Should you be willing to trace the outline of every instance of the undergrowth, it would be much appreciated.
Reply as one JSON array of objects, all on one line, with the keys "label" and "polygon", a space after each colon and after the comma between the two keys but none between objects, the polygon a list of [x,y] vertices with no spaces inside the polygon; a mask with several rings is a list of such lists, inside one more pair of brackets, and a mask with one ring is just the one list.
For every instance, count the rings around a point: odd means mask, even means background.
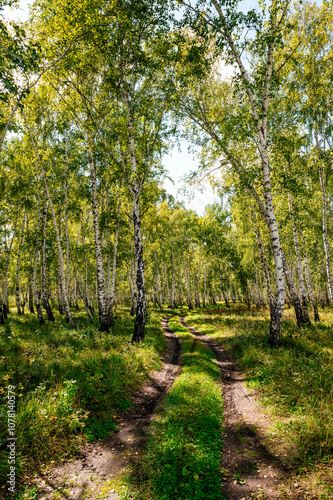
[{"label": "undergrowth", "polygon": [[108,436],[116,428],[118,415],[130,406],[130,395],[146,378],[150,371],[161,367],[160,355],[166,349],[166,344],[158,315],[150,314],[146,327],[146,341],[141,345],[131,345],[133,321],[125,310],[116,320],[111,333],[99,333],[97,324],[89,324],[82,313],[76,313],[77,330],[72,330],[58,314],[54,323],[39,324],[35,317],[29,313],[19,316],[12,313],[4,326],[0,326],[0,420],[0,483],[4,486],[8,478],[7,421],[7,394],[9,385],[15,386],[16,406],[16,479],[19,486],[27,474],[37,467],[42,470],[52,463],[64,460],[78,452],[78,444],[84,439],[91,441]]},{"label": "undergrowth", "polygon": [[182,374],[178,376],[157,412],[157,416],[151,425],[145,449],[141,458],[135,465],[129,480],[131,493],[127,498],[163,500],[184,500],[189,499],[222,500],[221,490],[220,467],[222,444],[223,402],[221,396],[221,390],[216,383],[220,376],[218,368],[209,350],[173,318],[169,322],[171,328],[181,339],[183,352],[182,361]]}]

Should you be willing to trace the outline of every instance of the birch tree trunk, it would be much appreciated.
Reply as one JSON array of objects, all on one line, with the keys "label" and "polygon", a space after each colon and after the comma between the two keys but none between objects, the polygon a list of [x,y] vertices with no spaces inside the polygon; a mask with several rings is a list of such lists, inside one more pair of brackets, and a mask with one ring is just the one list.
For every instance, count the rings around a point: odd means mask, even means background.
[{"label": "birch tree trunk", "polygon": [[293,202],[292,197],[290,193],[288,193],[289,209],[293,219],[293,230],[294,244],[297,263],[297,273],[301,299],[302,309],[304,319],[304,323],[311,325],[311,323],[308,312],[306,293],[303,272],[303,265],[301,255],[298,235],[298,231],[296,225],[294,208],[293,207]]},{"label": "birch tree trunk", "polygon": [[[41,209],[41,203],[39,190],[38,179],[38,174],[37,175],[37,193],[38,205],[37,222],[37,226],[35,254],[33,272],[33,276],[32,283],[38,320],[39,320],[40,324],[44,324],[44,321],[42,313],[42,309],[39,298],[39,293],[37,289],[36,281],[37,273],[38,258],[39,250],[39,233],[40,229]],[[36,166],[36,173],[38,173],[37,165]]]},{"label": "birch tree trunk", "polygon": [[258,227],[255,228],[256,239],[259,250],[262,267],[267,295],[267,299],[270,310],[271,316],[274,312],[274,295],[271,288],[271,283],[268,266],[262,241],[260,231]]},{"label": "birch tree trunk", "polygon": [[8,272],[11,253],[15,236],[16,236],[17,224],[17,218],[15,221],[14,228],[12,236],[9,247],[9,249],[7,245],[7,241],[5,237],[5,263],[4,278],[3,295],[2,300],[3,314],[4,318],[7,318],[7,313],[9,313],[8,300],[8,293],[7,295],[8,287]]},{"label": "birch tree trunk", "polygon": [[[67,138],[66,141],[66,159],[65,182],[65,229],[66,251],[66,286],[67,294],[69,294],[70,286],[70,267],[69,244],[68,221],[68,192],[67,169]],[[70,303],[70,299],[69,297],[69,301]]]},{"label": "birch tree trunk", "polygon": [[21,249],[23,244],[25,227],[26,212],[24,212],[22,223],[21,236],[18,245],[18,250],[16,266],[16,287],[15,285],[16,298],[17,314],[20,315],[22,314],[20,303],[20,265]]},{"label": "birch tree trunk", "polygon": [[[107,298],[108,308],[112,307],[111,306],[111,269],[110,254],[111,250],[110,235],[109,218],[107,220],[106,230],[106,234],[107,256]],[[109,217],[109,195],[108,191],[107,189],[106,198],[106,205],[107,217]]]},{"label": "birch tree trunk", "polygon": [[183,256],[183,261],[184,269],[186,284],[186,292],[188,308],[191,310],[193,309],[191,294],[190,286],[189,267],[186,262],[185,256]]},{"label": "birch tree trunk", "polygon": [[[131,307],[130,312],[130,316],[134,316],[136,307],[135,300],[135,293],[132,285],[131,272],[130,267],[126,261],[127,272],[128,276],[128,280],[130,292]],[[131,263],[131,269],[132,267],[132,261]]]},{"label": "birch tree trunk", "polygon": [[324,168],[319,169],[319,175],[322,194],[322,214],[323,236],[323,241],[325,254],[326,266],[326,273],[329,292],[330,301],[332,304],[333,298],[333,284],[331,266],[331,262],[330,249],[328,240],[327,223],[327,203],[326,180],[326,173]]},{"label": "birch tree trunk", "polygon": [[172,267],[172,278],[171,297],[171,301],[170,306],[173,310],[176,306],[176,270],[175,266],[174,247],[173,242],[171,242],[171,247]]},{"label": "birch tree trunk", "polygon": [[55,321],[51,308],[49,301],[47,290],[47,279],[46,272],[47,274],[46,257],[46,245],[47,223],[47,205],[46,194],[44,191],[44,199],[43,221],[42,244],[42,252],[41,275],[41,302],[46,312],[49,321]]},{"label": "birch tree trunk", "polygon": [[[251,190],[263,213],[269,230],[273,249],[273,253],[276,275],[276,293],[275,306],[271,318],[269,341],[269,345],[273,347],[279,344],[281,323],[285,298],[284,273],[283,259],[278,227],[276,219],[272,195],[270,169],[267,141],[268,115],[271,84],[272,80],[275,45],[275,37],[277,34],[277,21],[276,17],[271,18],[270,37],[267,46],[267,57],[265,67],[265,74],[264,87],[261,99],[261,104],[260,109],[257,103],[253,88],[252,81],[243,63],[232,34],[229,29],[228,24],[218,0],[211,0],[220,18],[221,24],[221,29],[230,49],[235,62],[238,66],[248,99],[253,119],[255,124],[263,177],[263,192],[265,204],[263,205],[255,189]],[[285,10],[279,21],[279,23],[286,14]],[[234,168],[238,168],[233,161]],[[273,16],[278,14],[272,13]]]},{"label": "birch tree trunk", "polygon": [[99,314],[100,331],[108,331],[112,325],[112,319],[108,313],[105,294],[105,287],[103,263],[102,251],[101,244],[99,224],[98,199],[97,188],[96,169],[93,156],[92,143],[90,136],[88,140],[89,144],[89,162],[91,178],[92,198],[93,223],[94,227],[96,261],[97,271],[97,294]]},{"label": "birch tree trunk", "polygon": [[28,288],[29,300],[29,309],[30,313],[34,314],[33,294],[33,290],[31,281],[31,277],[30,275]]},{"label": "birch tree trunk", "polygon": [[316,302],[314,298],[312,280],[310,267],[309,262],[309,258],[307,253],[305,249],[302,230],[300,230],[300,236],[301,242],[303,245],[304,262],[305,276],[306,284],[308,292],[310,303],[313,310],[315,323],[316,322],[321,320],[320,319]]},{"label": "birch tree trunk", "polygon": [[286,259],[284,254],[282,252],[285,279],[288,287],[293,304],[296,316],[297,323],[299,327],[303,325],[305,322],[301,305],[295,289],[291,273]]},{"label": "birch tree trunk", "polygon": [[[121,197],[118,204],[118,206],[117,219],[114,238],[113,260],[112,267],[112,277],[110,291],[110,299],[109,306],[111,310],[112,311],[115,304],[115,287],[116,283],[117,263],[118,244],[119,228],[120,219],[121,201]],[[124,186],[122,182],[121,187]]]},{"label": "birch tree trunk", "polygon": [[154,257],[156,269],[157,287],[158,296],[158,300],[161,312],[162,310],[163,312],[163,298],[162,293],[161,280],[158,262],[156,252],[154,249]]},{"label": "birch tree trunk", "polygon": [[225,292],[225,287],[224,289],[222,270],[221,271],[220,261],[218,247],[217,241],[215,241],[216,249],[216,254],[218,266],[219,275],[220,281],[220,285],[223,296],[225,303],[226,307],[228,308],[230,307],[229,304],[228,298]]},{"label": "birch tree trunk", "polygon": [[138,188],[134,186],[133,208],[134,243],[136,260],[136,284],[137,294],[136,315],[132,340],[134,342],[139,342],[144,340],[144,332],[146,317],[146,297],[144,277],[144,270],[143,251],[141,231],[141,223],[139,203],[139,197]]},{"label": "birch tree trunk", "polygon": [[164,259],[164,271],[165,281],[165,285],[166,297],[169,305],[171,302],[171,297],[169,285],[167,269],[166,261]]},{"label": "birch tree trunk", "polygon": [[206,307],[206,303],[207,297],[206,299],[207,287],[206,281],[207,273],[206,267],[205,265],[203,270],[204,278],[204,286],[202,298],[202,304],[204,308]]},{"label": "birch tree trunk", "polygon": [[123,66],[122,71],[122,77],[123,85],[121,89],[125,103],[127,115],[128,135],[128,148],[132,178],[129,187],[132,195],[133,213],[134,243],[136,262],[136,288],[137,294],[136,315],[133,334],[132,338],[132,342],[139,342],[144,340],[144,334],[146,318],[146,296],[144,274],[144,268],[143,251],[141,229],[141,220],[139,200],[144,180],[144,175],[140,182],[138,174],[137,163],[135,148],[135,142],[133,122],[133,111],[130,104],[126,87],[127,85],[125,72]]}]

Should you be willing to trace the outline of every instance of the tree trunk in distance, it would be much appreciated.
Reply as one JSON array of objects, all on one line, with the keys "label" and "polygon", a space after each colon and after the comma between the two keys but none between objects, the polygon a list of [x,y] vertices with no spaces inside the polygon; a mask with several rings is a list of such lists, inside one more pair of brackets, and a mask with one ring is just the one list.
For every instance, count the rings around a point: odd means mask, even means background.
[{"label": "tree trunk in distance", "polygon": [[282,253],[283,259],[283,264],[285,277],[290,294],[293,304],[296,316],[298,326],[300,327],[305,324],[302,307],[296,292],[292,278],[291,273],[289,269],[287,261],[285,257],[284,253]]},{"label": "tree trunk in distance", "polygon": [[163,313],[163,298],[162,293],[161,280],[160,275],[158,262],[156,252],[154,249],[154,257],[156,269],[157,284],[158,300],[160,309]]}]

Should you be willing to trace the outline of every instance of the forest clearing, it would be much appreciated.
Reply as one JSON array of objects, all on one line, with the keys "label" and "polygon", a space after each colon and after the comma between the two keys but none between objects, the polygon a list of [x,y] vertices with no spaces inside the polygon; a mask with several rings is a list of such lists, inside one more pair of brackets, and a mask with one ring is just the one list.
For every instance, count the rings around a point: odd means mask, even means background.
[{"label": "forest clearing", "polygon": [[[94,499],[127,500],[333,500],[333,283],[331,258],[333,239],[332,170],[333,10],[330,1],[247,0],[2,0],[0,10],[0,498],[26,500]],[[174,151],[186,145],[191,166],[187,169]],[[208,193],[208,205],[192,201],[199,191]],[[29,15],[17,20],[14,9],[28,9]]]}]

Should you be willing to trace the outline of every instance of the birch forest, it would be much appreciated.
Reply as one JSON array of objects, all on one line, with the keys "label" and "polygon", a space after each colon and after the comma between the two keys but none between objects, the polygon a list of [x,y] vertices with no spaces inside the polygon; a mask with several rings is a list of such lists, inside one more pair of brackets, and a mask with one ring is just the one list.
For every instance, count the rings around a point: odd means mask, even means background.
[{"label": "birch forest", "polygon": [[[333,140],[333,11],[331,1],[258,0],[36,0],[30,3],[28,20],[12,20],[11,11],[29,6],[10,0],[0,2],[0,498],[36,499],[205,500],[333,500]],[[168,171],[164,159],[184,143],[196,160],[177,187],[185,196],[169,194],[164,181],[176,176],[178,164]],[[212,193],[211,203],[191,210],[186,195],[207,191]]]}]

